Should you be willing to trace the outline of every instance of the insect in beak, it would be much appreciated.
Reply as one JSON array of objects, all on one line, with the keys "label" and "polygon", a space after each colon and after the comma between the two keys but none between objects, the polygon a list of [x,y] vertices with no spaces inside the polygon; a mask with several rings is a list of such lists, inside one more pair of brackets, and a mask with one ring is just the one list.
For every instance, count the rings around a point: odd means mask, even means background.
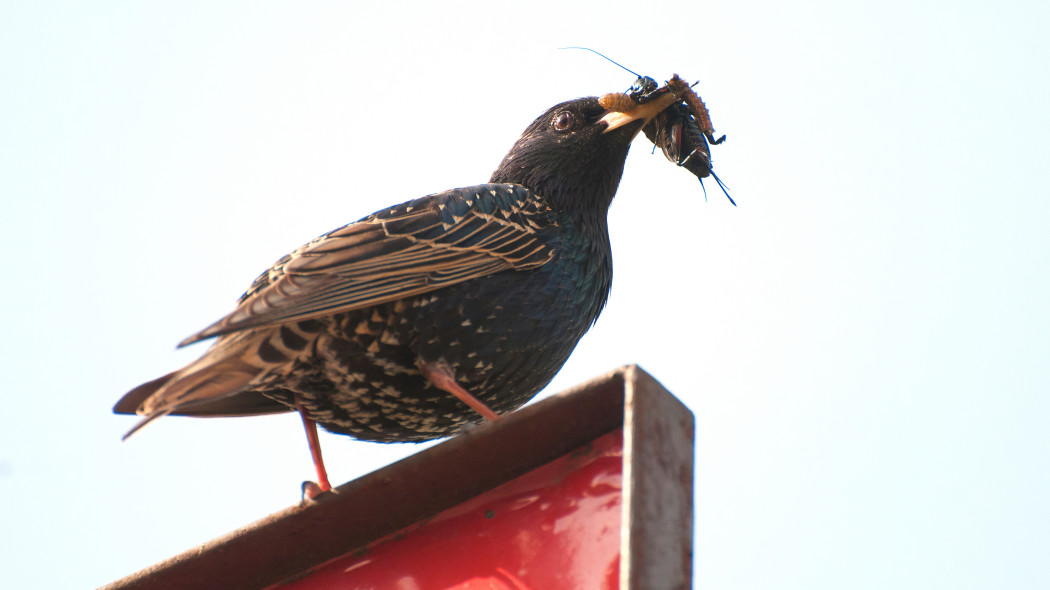
[{"label": "insect in beak", "polygon": [[642,104],[636,104],[627,95],[614,93],[605,95],[599,99],[600,104],[609,111],[600,121],[606,123],[607,127],[603,134],[638,120],[642,120],[646,124],[653,119],[666,108],[678,100],[672,93],[667,93]]}]

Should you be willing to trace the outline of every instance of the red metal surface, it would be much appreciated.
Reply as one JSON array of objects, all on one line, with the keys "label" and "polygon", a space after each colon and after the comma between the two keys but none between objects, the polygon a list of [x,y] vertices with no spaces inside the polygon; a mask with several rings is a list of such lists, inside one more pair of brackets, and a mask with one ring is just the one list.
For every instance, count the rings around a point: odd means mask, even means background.
[{"label": "red metal surface", "polygon": [[284,590],[308,590],[320,588],[419,590],[508,590],[614,589],[619,587],[621,522],[623,431],[618,430],[599,437],[588,445],[431,518],[370,545],[368,549],[332,560],[296,581],[275,587]]}]

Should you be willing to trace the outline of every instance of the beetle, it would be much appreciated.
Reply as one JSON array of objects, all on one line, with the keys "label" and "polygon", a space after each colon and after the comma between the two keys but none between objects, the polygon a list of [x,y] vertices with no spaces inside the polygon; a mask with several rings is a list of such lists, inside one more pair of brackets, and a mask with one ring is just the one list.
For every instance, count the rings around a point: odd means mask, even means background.
[{"label": "beetle", "polygon": [[709,111],[700,97],[693,89],[696,83],[691,85],[675,73],[662,87],[651,77],[640,75],[600,53],[586,47],[572,47],[564,49],[584,49],[600,56],[636,76],[636,80],[626,92],[606,94],[599,99],[601,106],[611,111],[624,112],[670,93],[674,100],[650,122],[643,130],[647,138],[660,148],[669,160],[697,176],[706,195],[703,179],[709,176],[713,177],[732,204],[736,206],[725,185],[713,172],[710,145],[718,145],[725,141],[725,135],[715,139]]}]

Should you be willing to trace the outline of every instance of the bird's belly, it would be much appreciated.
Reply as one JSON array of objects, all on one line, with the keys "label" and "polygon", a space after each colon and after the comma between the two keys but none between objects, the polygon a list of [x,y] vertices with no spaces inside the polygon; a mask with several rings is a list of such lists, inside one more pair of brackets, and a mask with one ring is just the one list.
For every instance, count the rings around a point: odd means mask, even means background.
[{"label": "bird's belly", "polygon": [[517,408],[546,385],[566,360],[593,321],[583,311],[571,287],[560,281],[541,281],[521,275],[535,274],[541,277],[549,273],[509,271],[491,278],[496,280],[463,283],[421,302],[416,320],[417,338],[412,347],[417,356],[429,362],[443,361],[454,368],[457,380],[478,397],[499,411]]},{"label": "bird's belly", "polygon": [[468,422],[479,422],[481,417],[457,398],[435,387],[419,373],[417,362],[442,362],[451,368],[458,383],[499,414],[511,411],[526,403],[555,376],[601,308],[587,302],[598,296],[602,304],[609,284],[597,285],[605,291],[591,296],[581,291],[571,272],[556,268],[522,272],[510,271],[455,285],[434,292],[319,320],[325,327],[317,336],[315,346],[259,391],[285,403],[293,403],[293,394],[319,424],[332,431],[379,442],[412,442],[450,436]]}]

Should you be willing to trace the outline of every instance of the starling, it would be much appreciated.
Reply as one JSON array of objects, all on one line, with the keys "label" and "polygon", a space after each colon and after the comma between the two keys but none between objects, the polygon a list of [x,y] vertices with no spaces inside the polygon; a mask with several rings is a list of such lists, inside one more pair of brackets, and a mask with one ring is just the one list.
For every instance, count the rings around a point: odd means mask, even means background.
[{"label": "starling", "polygon": [[548,384],[604,308],[613,274],[606,213],[617,189],[632,138],[668,104],[641,104],[622,112],[605,110],[594,96],[561,103],[537,118],[523,133],[486,184],[446,191],[387,208],[326,234],[287,255],[255,280],[232,313],[179,344],[218,338],[198,361],[130,391],[115,405],[114,412],[146,416],[126,436],[162,415],[242,416],[299,411],[306,426],[321,491],[330,489],[316,440],[316,423],[332,432],[377,442],[416,442],[449,436],[465,425],[517,409]]}]

